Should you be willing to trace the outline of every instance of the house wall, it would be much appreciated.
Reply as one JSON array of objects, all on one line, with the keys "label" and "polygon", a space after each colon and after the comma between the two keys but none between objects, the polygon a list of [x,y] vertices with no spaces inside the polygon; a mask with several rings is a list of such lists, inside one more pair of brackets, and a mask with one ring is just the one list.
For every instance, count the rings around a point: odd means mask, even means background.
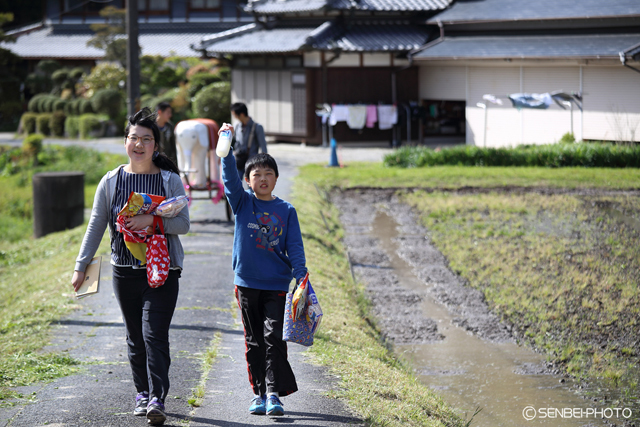
[{"label": "house wall", "polygon": [[257,122],[263,125],[266,133],[277,134],[294,134],[292,88],[292,71],[270,70],[256,70],[234,69],[232,73],[232,83],[231,96],[232,102],[244,102],[247,106],[250,116]]},{"label": "house wall", "polygon": [[520,92],[541,93],[559,90],[570,92],[584,92],[584,113],[574,107],[573,118],[573,128],[576,139],[640,141],[640,87],[640,76],[618,64],[538,63],[513,64],[479,63],[455,64],[433,62],[420,67],[420,99],[465,100],[467,125],[466,143],[473,145],[482,145],[484,130],[484,110],[476,106],[484,94],[492,94],[502,98],[503,105],[488,103],[487,124],[487,146],[511,146],[521,144],[539,144],[556,142],[571,129],[571,111],[562,109],[554,103],[546,110],[523,109],[519,111],[512,107],[506,95]]}]

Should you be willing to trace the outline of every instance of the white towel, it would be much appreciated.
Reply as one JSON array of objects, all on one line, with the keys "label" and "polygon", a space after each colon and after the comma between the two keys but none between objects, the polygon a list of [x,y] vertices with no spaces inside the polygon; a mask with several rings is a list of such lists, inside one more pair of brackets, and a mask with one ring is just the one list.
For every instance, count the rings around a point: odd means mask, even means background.
[{"label": "white towel", "polygon": [[398,118],[397,107],[394,105],[378,105],[378,121],[380,130],[385,130],[390,129],[398,122]]},{"label": "white towel", "polygon": [[349,128],[359,130],[364,128],[366,121],[366,106],[357,105],[353,105],[348,107],[348,115],[347,124]]},{"label": "white towel", "polygon": [[332,106],[332,109],[330,119],[330,125],[335,126],[339,122],[343,121],[347,121],[349,116],[349,111],[347,105],[336,105],[338,104]]}]

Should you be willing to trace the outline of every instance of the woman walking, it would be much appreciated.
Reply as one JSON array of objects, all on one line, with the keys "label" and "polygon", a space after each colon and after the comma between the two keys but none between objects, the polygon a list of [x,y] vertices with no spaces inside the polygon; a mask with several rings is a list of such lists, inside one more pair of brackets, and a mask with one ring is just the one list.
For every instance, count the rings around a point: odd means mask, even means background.
[{"label": "woman walking", "polygon": [[[72,281],[75,291],[83,284],[85,268],[94,256],[107,226],[109,227],[111,244],[111,263],[113,267],[113,285],[115,296],[120,306],[126,330],[129,360],[137,393],[133,415],[146,416],[150,425],[162,425],[166,419],[164,403],[169,387],[169,328],[177,300],[184,253],[178,235],[188,233],[190,226],[189,214],[187,206],[174,218],[162,218],[170,257],[170,272],[164,284],[156,289],[148,285],[146,268],[127,249],[122,234],[116,230],[117,215],[127,201],[131,191],[163,196],[168,198],[185,194],[179,171],[175,164],[159,151],[160,133],[153,113],[146,107],[129,118],[124,143],[129,162],[107,173],[100,182],[95,195],[92,213],[76,264]],[[126,219],[126,227],[133,231],[149,229],[153,226],[153,215],[137,215]]]}]

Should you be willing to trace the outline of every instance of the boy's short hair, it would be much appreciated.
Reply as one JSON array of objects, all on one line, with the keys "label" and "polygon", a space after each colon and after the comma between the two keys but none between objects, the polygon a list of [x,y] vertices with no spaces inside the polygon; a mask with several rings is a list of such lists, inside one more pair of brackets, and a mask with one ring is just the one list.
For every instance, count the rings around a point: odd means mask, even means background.
[{"label": "boy's short hair", "polygon": [[156,111],[160,111],[164,112],[167,108],[171,108],[171,107],[170,103],[166,102],[159,102],[156,107]]},{"label": "boy's short hair", "polygon": [[252,170],[259,167],[272,169],[275,173],[276,177],[279,177],[279,174],[277,164],[273,157],[266,153],[260,153],[255,156],[251,158],[246,162],[245,167],[244,178],[248,179]]},{"label": "boy's short hair", "polygon": [[248,111],[247,106],[243,103],[235,103],[231,105],[231,111],[235,113],[238,117],[241,113],[248,117]]}]

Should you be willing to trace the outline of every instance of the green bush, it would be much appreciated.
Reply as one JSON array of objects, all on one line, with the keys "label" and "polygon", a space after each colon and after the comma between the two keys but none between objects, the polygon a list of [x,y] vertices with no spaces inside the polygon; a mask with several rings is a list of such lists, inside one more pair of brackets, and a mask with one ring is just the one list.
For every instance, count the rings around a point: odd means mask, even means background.
[{"label": "green bush", "polygon": [[59,97],[52,95],[47,95],[40,98],[39,99],[37,103],[38,112],[43,113],[49,113],[53,111],[53,105],[56,101],[60,99]]},{"label": "green bush", "polygon": [[40,134],[31,134],[24,138],[22,145],[22,151],[28,156],[33,158],[37,158],[38,153],[42,150],[43,144],[44,135]]},{"label": "green bush", "polygon": [[56,111],[51,114],[49,126],[52,135],[55,136],[60,137],[64,136],[65,124],[66,115],[61,111]]},{"label": "green bush", "polygon": [[79,122],[79,130],[80,138],[86,139],[94,135],[90,133],[101,130],[103,125],[98,115],[92,114],[83,114],[78,118]]},{"label": "green bush", "polygon": [[38,114],[36,121],[37,125],[37,129],[39,133],[44,135],[47,136],[51,134],[50,125],[52,114],[48,113],[40,113],[42,114]]},{"label": "green bush", "polygon": [[67,116],[76,116],[80,115],[79,108],[80,100],[82,99],[74,99],[67,101],[67,102],[64,108],[64,111]]},{"label": "green bush", "polygon": [[39,103],[42,98],[47,96],[49,95],[45,94],[40,93],[42,94],[37,94],[35,95],[29,100],[28,105],[28,111],[35,113],[39,112]]},{"label": "green bush", "polygon": [[189,80],[189,86],[188,91],[190,97],[194,97],[202,88],[216,82],[221,81],[221,77],[219,74],[215,74],[207,72],[205,73],[201,72],[193,75]]},{"label": "green bush", "polygon": [[640,146],[619,145],[608,143],[582,143],[566,144],[562,143],[543,145],[523,146],[512,148],[481,148],[473,146],[461,146],[444,149],[438,151],[423,147],[408,147],[399,149],[392,153],[385,156],[384,162],[385,166],[412,167],[423,167],[441,165],[480,166],[533,166],[556,167],[594,167],[623,168],[627,167],[640,168]]},{"label": "green bush", "polygon": [[37,114],[33,113],[24,113],[21,118],[21,122],[23,131],[28,134],[32,134],[36,132],[36,124]]},{"label": "green bush", "polygon": [[574,143],[576,142],[574,134],[570,132],[566,132],[561,138],[559,142],[562,143]]},{"label": "green bush", "polygon": [[81,67],[75,67],[77,68],[73,68],[69,73],[69,77],[75,81],[79,80],[83,75],[85,72],[85,70]]},{"label": "green bush", "polygon": [[225,122],[230,122],[230,82],[216,82],[201,89],[195,97],[193,103],[193,112],[196,118],[208,118],[214,120],[220,125]]},{"label": "green bush", "polygon": [[111,119],[116,119],[124,107],[123,101],[123,97],[120,91],[116,89],[103,89],[96,91],[91,100],[91,104],[92,108],[95,113],[106,114]]},{"label": "green bush", "polygon": [[91,103],[92,102],[88,99],[80,98],[78,101],[78,115],[89,114],[95,113],[94,112]]},{"label": "green bush", "polygon": [[68,137],[73,138],[78,138],[79,134],[79,117],[77,116],[68,116],[65,121],[64,128],[66,133]]},{"label": "green bush", "polygon": [[54,101],[52,105],[52,112],[54,112],[58,111],[63,112],[66,106],[67,102],[67,101],[62,99],[58,99]]}]

